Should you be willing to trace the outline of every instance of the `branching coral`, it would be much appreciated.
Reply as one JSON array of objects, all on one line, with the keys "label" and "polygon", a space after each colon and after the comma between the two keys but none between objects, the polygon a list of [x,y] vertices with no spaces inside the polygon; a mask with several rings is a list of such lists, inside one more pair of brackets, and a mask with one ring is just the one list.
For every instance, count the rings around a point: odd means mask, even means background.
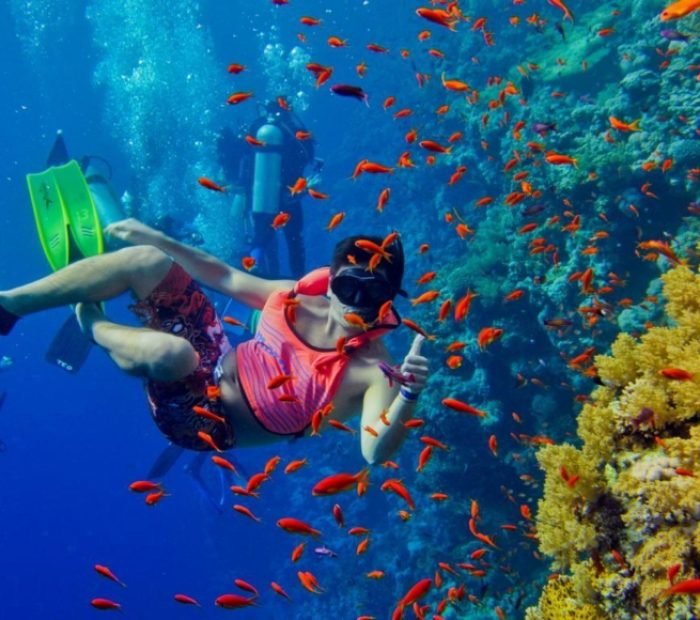
[{"label": "branching coral", "polygon": [[545,587],[541,598],[537,607],[529,608],[526,613],[525,620],[605,620],[607,616],[591,603],[581,603],[577,594],[573,580],[565,577],[560,577],[550,581]]},{"label": "branching coral", "polygon": [[[544,497],[540,502],[537,519],[541,550],[553,557],[555,568],[570,570],[575,579],[566,577],[547,583],[538,608],[530,608],[527,618],[690,618],[700,614],[700,604],[695,597],[666,597],[669,566],[679,565],[677,580],[695,577],[700,573],[700,488],[696,475],[700,475],[700,275],[681,264],[662,275],[669,326],[652,328],[638,340],[622,333],[612,346],[612,355],[595,358],[599,375],[604,386],[595,390],[579,417],[578,433],[583,442],[581,450],[569,445],[546,446],[537,457],[546,474]],[[668,376],[661,371],[669,368],[686,370],[691,377]],[[586,587],[574,587],[574,583],[586,583]],[[571,485],[572,475],[581,476]]]}]

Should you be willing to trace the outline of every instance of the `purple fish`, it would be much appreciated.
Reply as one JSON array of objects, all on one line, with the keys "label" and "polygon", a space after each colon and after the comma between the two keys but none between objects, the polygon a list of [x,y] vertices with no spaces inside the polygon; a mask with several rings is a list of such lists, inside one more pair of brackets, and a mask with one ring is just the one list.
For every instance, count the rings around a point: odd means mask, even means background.
[{"label": "purple fish", "polygon": [[330,86],[330,90],[334,93],[341,96],[352,97],[364,102],[369,108],[368,96],[361,87],[343,84],[339,84]]},{"label": "purple fish", "polygon": [[381,361],[378,365],[379,368],[388,380],[390,388],[395,380],[399,385],[405,386],[415,381],[415,376],[411,373],[405,374],[400,371],[399,366],[393,367],[385,362]]},{"label": "purple fish", "polygon": [[325,546],[323,546],[314,548],[314,553],[319,557],[326,557],[333,558],[337,557],[337,553]]},{"label": "purple fish", "polygon": [[531,205],[527,207],[521,212],[521,216],[526,217],[530,216],[535,215],[541,212],[545,209],[545,205],[541,203]]},{"label": "purple fish", "polygon": [[535,122],[532,127],[534,131],[542,137],[546,136],[548,132],[552,131],[556,131],[556,123]]},{"label": "purple fish", "polygon": [[631,421],[636,429],[638,429],[640,425],[650,423],[653,428],[654,424],[654,411],[649,408],[645,407],[640,410],[638,415],[634,417]]},{"label": "purple fish", "polygon": [[686,42],[690,39],[689,35],[684,34],[676,30],[670,29],[665,29],[660,32],[661,36],[668,40],[673,41],[682,41]]}]

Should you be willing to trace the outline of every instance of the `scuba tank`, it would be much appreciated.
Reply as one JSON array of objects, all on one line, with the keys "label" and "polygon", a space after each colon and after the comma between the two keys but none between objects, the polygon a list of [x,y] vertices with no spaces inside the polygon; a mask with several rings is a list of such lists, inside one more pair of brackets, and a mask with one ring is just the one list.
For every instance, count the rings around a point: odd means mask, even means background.
[{"label": "scuba tank", "polygon": [[282,188],[282,156],[281,149],[284,139],[282,129],[268,121],[257,130],[255,137],[266,145],[255,153],[251,203],[251,217],[253,228],[253,246],[250,253],[260,267],[262,273],[269,276],[278,275],[278,255],[277,240],[270,225],[280,209],[280,200]]},{"label": "scuba tank", "polygon": [[[100,221],[102,228],[112,223],[123,219],[126,217],[120,200],[114,191],[108,179],[100,169],[100,167],[94,165],[95,157],[88,157],[83,159],[81,166]],[[105,244],[107,249],[111,250],[115,249],[109,239],[105,238]]]},{"label": "scuba tank", "polygon": [[265,124],[259,128],[256,134],[256,138],[265,143],[265,147],[256,153],[255,157],[252,196],[252,213],[276,214],[279,210],[281,185],[282,162],[281,149],[284,137],[281,128],[271,124]]}]

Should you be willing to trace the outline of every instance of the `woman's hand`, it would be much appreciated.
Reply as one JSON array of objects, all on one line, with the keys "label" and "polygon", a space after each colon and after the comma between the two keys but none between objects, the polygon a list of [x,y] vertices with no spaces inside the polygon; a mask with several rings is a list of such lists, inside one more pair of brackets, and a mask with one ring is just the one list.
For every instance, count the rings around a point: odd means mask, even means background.
[{"label": "woman's hand", "polygon": [[112,223],[104,229],[104,234],[132,245],[155,245],[158,238],[162,237],[162,233],[134,218],[129,218]]},{"label": "woman's hand", "polygon": [[421,347],[425,339],[421,334],[415,336],[410,349],[403,361],[399,372],[411,378],[401,389],[401,394],[407,400],[412,401],[417,400],[418,396],[425,386],[429,375],[429,363],[428,359],[420,354]]}]

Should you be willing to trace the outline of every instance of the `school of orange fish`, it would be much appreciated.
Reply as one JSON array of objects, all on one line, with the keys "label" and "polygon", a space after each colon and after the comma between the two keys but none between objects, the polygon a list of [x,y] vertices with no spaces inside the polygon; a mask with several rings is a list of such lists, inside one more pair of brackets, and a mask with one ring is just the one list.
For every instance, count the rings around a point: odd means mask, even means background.
[{"label": "school of orange fish", "polygon": [[[493,567],[487,560],[500,550],[493,533],[482,530],[479,502],[472,500],[468,516],[468,532],[482,545],[472,552],[468,562],[439,562],[433,575],[416,576],[415,582],[398,587],[405,592],[395,603],[391,620],[401,619],[409,609],[417,619],[440,620],[447,607],[480,602],[475,594],[468,592],[464,574],[476,580],[484,579]],[[496,33],[489,29],[489,16],[465,15],[456,1],[434,0],[432,6],[415,9],[418,51],[439,60],[445,56],[437,47],[424,47],[451,36],[482,36],[485,54],[496,42]],[[397,168],[416,169],[414,145],[425,152],[425,165],[432,166],[452,151],[453,145],[465,139],[459,130],[442,139],[435,136],[420,136],[417,128],[409,128],[404,135],[405,146],[394,167],[364,158],[355,165],[352,180],[365,174],[390,175]],[[544,195],[530,183],[524,165],[577,166],[577,157],[549,149],[543,141],[527,141],[525,154],[516,150],[502,170],[506,175],[519,168],[512,177],[518,188],[502,198],[509,208]],[[512,122],[508,109],[511,101],[518,101],[521,94],[516,84],[492,76],[484,87],[497,94],[487,102],[480,122],[485,129],[492,115],[503,111],[502,127],[509,127],[514,139],[519,141],[524,131],[536,131],[544,141],[548,130],[528,127],[525,121]],[[573,11],[561,0],[537,2],[542,14],[526,10],[535,0],[510,0],[514,12],[525,10],[529,15],[513,14],[508,20],[509,26],[541,29],[556,18],[575,23]],[[316,53],[319,45],[341,50],[351,44],[337,33],[324,32],[324,19],[307,15],[293,16],[291,0],[270,0],[275,5],[290,5],[290,18],[304,26],[297,39]],[[592,306],[578,308],[591,327],[599,319],[605,306],[596,300],[622,283],[616,274],[610,274],[607,286],[596,287],[593,268],[572,274],[568,280],[580,284],[582,295],[596,295]],[[361,497],[367,490],[370,474],[368,469],[355,473],[337,473],[320,480],[311,490],[312,496],[328,496],[353,490]],[[456,105],[481,106],[481,92],[461,77],[448,77],[442,72],[439,85],[450,100],[431,112],[443,115]],[[258,588],[238,578],[234,584],[246,594],[225,593],[214,602],[223,609],[237,609],[261,603]],[[250,477],[244,486],[231,486],[232,494],[247,498],[259,498],[261,486],[269,480],[282,460],[277,455],[268,461],[261,472]],[[436,321],[464,321],[478,293],[469,290],[458,301],[444,300],[437,311]],[[394,493],[406,506],[397,512],[402,521],[408,522],[417,505],[406,485],[397,477],[382,481],[380,491]],[[638,252],[651,261],[662,256],[673,263],[682,262],[667,241],[651,239],[638,242]],[[329,426],[353,436],[357,431],[333,419],[331,405],[313,414],[312,435],[318,435]],[[658,16],[661,22],[679,20],[700,9],[700,0],[680,0],[667,6]],[[276,525],[291,534],[318,538],[323,534],[309,523],[294,517],[281,517]],[[136,480],[129,487],[132,492],[144,493],[146,505],[155,505],[167,496],[161,483]],[[436,450],[449,451],[448,443],[424,434],[416,471],[423,472]],[[530,541],[538,539],[529,504],[520,504],[521,525],[504,524],[499,527],[506,531],[519,530]],[[480,419],[488,413],[449,394],[440,401],[445,408]],[[568,359],[568,366],[590,377],[596,376],[592,360],[594,346]],[[330,84],[331,93],[369,105],[369,94],[358,85]],[[613,131],[619,134],[641,131],[639,120],[630,121],[610,116],[606,141],[615,142]],[[306,67],[317,89],[330,81],[335,67],[311,61]],[[530,254],[549,255],[553,266],[558,263],[558,248],[541,236],[529,241]],[[388,257],[386,249],[393,238],[389,235],[380,246],[366,239],[357,244],[374,255],[369,270]],[[307,193],[314,200],[328,200],[331,196],[309,185],[308,179],[300,178],[288,188],[291,195]],[[327,592],[313,572],[299,570],[296,577],[303,588],[316,596]],[[487,326],[479,330],[476,345],[482,351],[503,337],[503,328]],[[461,367],[465,342],[455,340],[446,346],[446,364],[451,370]],[[371,41],[365,43],[366,49],[377,57],[397,53],[407,61],[416,50],[411,45],[396,51]],[[477,234],[456,212],[446,214],[445,220],[461,239]],[[359,537],[356,555],[368,553],[372,531],[360,525],[348,528],[348,535]],[[568,203],[561,230],[574,236],[581,227],[581,218]],[[210,436],[200,437],[217,453],[210,458],[215,466],[237,473],[233,464],[223,456]],[[542,227],[555,227],[563,218],[554,215],[543,224],[529,222],[516,231],[524,236]],[[667,595],[700,592],[698,579],[673,585]],[[434,303],[442,294],[437,290],[429,290],[410,300],[413,306]],[[253,91],[238,90],[227,97],[228,105],[239,105],[256,96]],[[610,9],[610,26],[598,30],[597,36],[614,40],[617,10]],[[642,167],[647,172],[659,167],[665,173],[675,165],[672,159],[647,161]],[[553,442],[544,435],[512,435],[521,443],[535,445]],[[382,214],[391,200],[391,187],[384,187],[376,200],[376,210]],[[583,254],[593,256],[599,251],[595,243],[609,236],[604,229],[594,234]],[[120,609],[120,603],[106,598],[95,598],[91,605],[100,610]],[[405,107],[393,112],[393,120],[412,119],[424,111]],[[213,192],[226,193],[226,187],[206,177],[198,178],[199,185]],[[126,586],[108,567],[96,564],[96,573],[122,586]],[[544,320],[546,329],[564,329],[571,323],[563,317]],[[283,473],[289,475],[308,465],[306,458],[288,462]],[[246,505],[234,504],[234,511],[259,523],[260,518]],[[451,175],[448,183],[455,186],[469,170],[460,163]],[[339,211],[331,216],[325,230],[332,231],[342,223],[346,213]],[[331,515],[340,528],[346,528],[341,504],[334,504]],[[194,597],[178,592],[173,599],[183,605],[201,605]],[[306,542],[293,547],[290,560],[293,565],[304,556]],[[248,68],[234,61],[226,68],[234,80]],[[488,194],[473,201],[476,207],[488,207],[499,199]],[[271,225],[276,229],[285,226],[291,215],[280,211]],[[517,288],[505,296],[504,303],[518,302],[526,292]],[[358,81],[362,79],[372,64],[362,61],[354,67]],[[409,319],[403,319],[404,325],[430,338],[428,330]],[[285,374],[271,380],[268,389],[276,389],[293,378]],[[500,453],[496,434],[489,435],[488,448],[495,458]],[[292,601],[285,589],[274,581],[268,585],[276,595]],[[431,77],[428,73],[415,72],[418,88],[427,87]],[[673,380],[688,379],[679,368],[663,370]],[[418,286],[430,283],[437,275],[435,271],[427,271],[417,281]],[[398,105],[397,97],[389,95],[382,102],[386,112]],[[364,329],[369,327],[360,316],[347,315],[348,322]],[[574,486],[579,476],[565,470],[560,473],[569,486]],[[378,568],[366,573],[366,579],[382,580],[386,572]],[[523,76],[540,69],[533,62],[517,68]],[[248,255],[240,262],[247,272],[255,268],[255,260]],[[253,150],[265,145],[250,134],[244,138]],[[427,421],[414,417],[405,426],[419,430]],[[433,604],[420,603],[434,589],[441,595]],[[501,620],[507,616],[504,607],[495,606],[492,613]],[[700,182],[700,167],[687,171],[688,177]],[[298,131],[295,138],[306,141],[313,136],[309,131]],[[196,408],[196,414],[214,419],[218,417],[203,408]],[[642,194],[654,198],[650,182],[642,185]],[[436,492],[429,499],[443,503],[449,495]],[[291,108],[284,96],[277,99],[280,108]],[[387,470],[400,468],[394,461],[382,463]],[[430,250],[425,242],[417,248],[420,255]],[[225,316],[226,323],[243,326],[238,320]],[[700,82],[700,66],[690,66]],[[380,318],[390,310],[386,303],[379,311]],[[618,304],[624,308],[633,302],[624,298]],[[372,620],[375,616],[359,615],[356,620]],[[521,423],[519,414],[512,413],[513,421]],[[443,583],[448,574],[453,585]]]}]

